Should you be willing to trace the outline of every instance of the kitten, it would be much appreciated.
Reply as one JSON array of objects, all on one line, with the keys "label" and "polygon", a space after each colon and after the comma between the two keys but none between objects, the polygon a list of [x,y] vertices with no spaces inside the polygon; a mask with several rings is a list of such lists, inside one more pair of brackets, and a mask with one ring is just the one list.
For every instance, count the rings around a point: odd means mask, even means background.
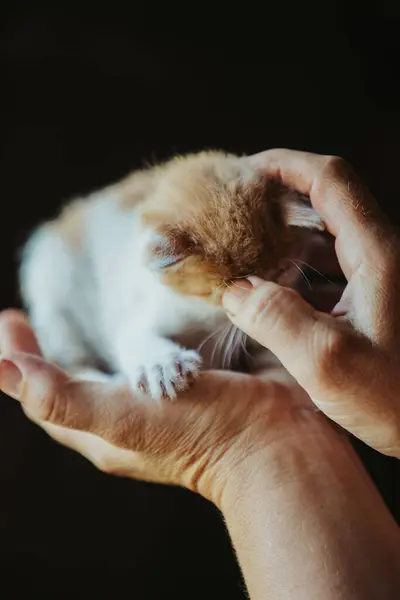
[{"label": "kitten", "polygon": [[265,361],[256,361],[257,345],[246,341],[245,336],[231,325],[221,305],[222,294],[227,285],[242,277],[256,275],[288,285],[292,285],[297,266],[290,261],[301,256],[304,246],[304,230],[324,230],[324,225],[311,206],[295,193],[274,182],[268,181],[242,158],[221,152],[205,152],[173,159],[165,164],[135,172],[122,181],[67,205],[58,218],[39,227],[25,246],[20,272],[22,296],[45,356],[67,369],[107,367],[112,372],[122,373],[136,391],[144,391],[156,400],[165,397],[173,398],[191,382],[201,368],[240,368],[241,360],[251,351],[255,362],[248,365],[253,371]]}]

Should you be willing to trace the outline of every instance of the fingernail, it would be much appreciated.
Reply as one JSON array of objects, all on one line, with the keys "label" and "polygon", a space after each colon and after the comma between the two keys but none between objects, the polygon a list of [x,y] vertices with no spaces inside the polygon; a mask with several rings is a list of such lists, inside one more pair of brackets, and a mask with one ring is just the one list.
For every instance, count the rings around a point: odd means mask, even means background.
[{"label": "fingernail", "polygon": [[256,288],[265,283],[265,279],[264,281],[262,278],[255,276],[249,276],[248,279],[254,288]]},{"label": "fingernail", "polygon": [[243,301],[248,295],[253,288],[251,282],[244,280],[240,280],[230,286],[228,290],[224,294],[223,299],[223,303],[224,307],[228,312],[229,316],[234,316]]},{"label": "fingernail", "polygon": [[22,374],[18,367],[11,361],[6,359],[0,359],[0,388],[3,392],[12,397],[16,399],[19,399],[20,392],[22,380]]}]

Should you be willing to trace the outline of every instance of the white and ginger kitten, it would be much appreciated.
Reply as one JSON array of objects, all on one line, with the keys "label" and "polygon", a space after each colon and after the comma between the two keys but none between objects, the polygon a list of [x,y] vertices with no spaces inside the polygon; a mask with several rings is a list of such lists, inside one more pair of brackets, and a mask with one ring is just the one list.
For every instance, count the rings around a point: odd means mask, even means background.
[{"label": "white and ginger kitten", "polygon": [[249,342],[229,321],[221,305],[222,292],[239,278],[254,275],[292,285],[296,265],[292,262],[303,254],[305,230],[323,230],[325,226],[307,201],[278,183],[269,181],[242,158],[221,152],[204,152],[174,159],[162,165],[135,172],[120,182],[69,204],[56,219],[39,227],[26,244],[21,267],[21,285],[22,295],[44,355],[70,371],[106,367],[109,372],[122,374],[134,389],[157,399],[164,397],[173,398],[190,383],[202,367],[239,369],[243,359],[251,352],[254,359],[247,366],[254,371],[265,362],[257,359],[257,344]]}]

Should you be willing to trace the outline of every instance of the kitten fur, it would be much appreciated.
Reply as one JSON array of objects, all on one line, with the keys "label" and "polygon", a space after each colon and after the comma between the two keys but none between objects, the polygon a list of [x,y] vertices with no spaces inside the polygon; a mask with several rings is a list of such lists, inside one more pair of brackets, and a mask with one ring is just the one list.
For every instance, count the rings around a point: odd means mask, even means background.
[{"label": "kitten fur", "polygon": [[201,368],[243,368],[244,358],[253,355],[246,368],[255,371],[265,365],[268,354],[231,325],[221,305],[222,294],[228,285],[243,277],[257,275],[287,285],[292,285],[297,266],[290,262],[303,255],[305,230],[324,230],[324,225],[309,204],[279,183],[269,181],[241,157],[216,151],[177,157],[161,165],[135,172],[120,182],[68,204],[57,218],[39,227],[30,238],[24,249],[20,272],[21,292],[44,355],[70,371],[89,369],[89,378],[99,366],[126,378],[135,391],[144,392],[157,400],[163,397],[173,398],[191,382]]}]

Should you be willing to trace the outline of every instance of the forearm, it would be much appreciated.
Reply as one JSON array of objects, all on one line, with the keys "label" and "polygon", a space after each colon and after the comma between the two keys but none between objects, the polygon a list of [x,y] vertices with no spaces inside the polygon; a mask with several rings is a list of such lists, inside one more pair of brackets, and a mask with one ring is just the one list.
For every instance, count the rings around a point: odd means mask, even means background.
[{"label": "forearm", "polygon": [[321,419],[315,419],[310,430],[305,422],[304,436],[299,432],[265,448],[244,461],[230,480],[221,501],[221,506],[252,600],[280,599],[329,600],[392,600],[400,594],[400,534],[396,525],[348,442]]}]

